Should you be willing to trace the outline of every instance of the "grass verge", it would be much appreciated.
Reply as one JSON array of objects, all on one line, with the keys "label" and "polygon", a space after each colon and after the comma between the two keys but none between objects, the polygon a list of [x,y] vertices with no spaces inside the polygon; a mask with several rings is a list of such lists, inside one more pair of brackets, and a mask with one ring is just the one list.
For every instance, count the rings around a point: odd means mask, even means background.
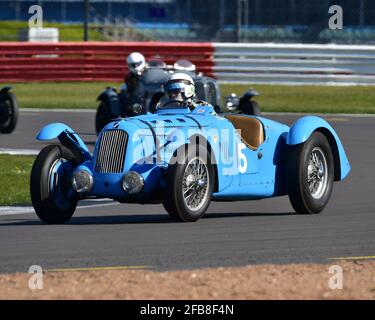
[{"label": "grass verge", "polygon": [[[293,112],[316,113],[375,113],[375,88],[362,86],[348,87],[314,86],[252,85],[221,85],[223,97],[232,92],[242,95],[248,88],[252,87],[260,92],[261,96],[256,99],[259,103],[262,111],[273,112]],[[18,98],[21,107],[26,108],[36,108],[93,109],[97,107],[96,97],[103,91],[106,86],[120,87],[118,83],[109,83],[95,82],[93,83],[22,83],[14,84],[14,91]]]},{"label": "grass verge", "polygon": [[[47,28],[51,27],[59,29],[59,41],[83,41],[83,29],[82,24],[65,24],[49,22],[44,22],[42,27]],[[19,36],[20,32],[27,30],[29,26],[27,21],[0,21],[0,41],[15,41],[19,40]],[[100,32],[93,30],[95,29],[89,28],[89,39],[92,41],[101,41],[105,40],[104,36]]]},{"label": "grass verge", "polygon": [[19,156],[0,154],[0,205],[28,204],[31,203],[29,188],[29,181],[32,165],[35,158],[34,156]]}]

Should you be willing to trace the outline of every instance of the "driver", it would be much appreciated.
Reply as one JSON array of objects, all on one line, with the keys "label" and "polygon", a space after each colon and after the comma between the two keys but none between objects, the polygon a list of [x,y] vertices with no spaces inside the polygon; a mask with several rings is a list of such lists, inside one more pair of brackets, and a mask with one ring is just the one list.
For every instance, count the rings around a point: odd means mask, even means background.
[{"label": "driver", "polygon": [[146,63],[145,58],[141,53],[137,52],[132,52],[127,58],[127,65],[129,69],[129,73],[125,78],[126,92],[130,95],[134,92],[137,86],[139,79],[146,67]]},{"label": "driver", "polygon": [[195,85],[194,81],[191,76],[185,73],[174,73],[170,78],[167,83],[163,87],[166,95],[161,103],[165,105],[171,103],[175,102],[179,104],[186,104],[190,109],[194,109],[196,105],[193,100],[195,93]]}]

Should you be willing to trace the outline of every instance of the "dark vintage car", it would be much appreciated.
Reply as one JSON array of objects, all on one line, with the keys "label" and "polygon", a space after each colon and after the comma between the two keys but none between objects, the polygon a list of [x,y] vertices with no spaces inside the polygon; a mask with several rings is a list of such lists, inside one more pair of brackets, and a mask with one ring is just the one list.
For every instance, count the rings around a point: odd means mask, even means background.
[{"label": "dark vintage car", "polygon": [[129,117],[145,114],[149,112],[154,113],[158,102],[164,96],[163,86],[174,72],[187,72],[195,81],[196,100],[204,101],[212,105],[217,113],[224,111],[254,115],[260,115],[260,110],[256,101],[252,100],[253,97],[259,95],[255,90],[249,90],[240,98],[233,94],[225,98],[225,107],[222,106],[222,100],[220,88],[216,79],[206,76],[201,73],[197,73],[193,64],[186,60],[179,60],[172,66],[168,66],[164,62],[155,60],[148,63],[148,66],[140,78],[138,84],[134,93],[130,95],[123,86],[118,93],[114,87],[107,87],[105,91],[101,93],[97,99],[99,103],[96,115],[95,125],[97,134],[101,131],[103,127],[114,119]]},{"label": "dark vintage car", "polygon": [[17,124],[18,118],[18,103],[15,95],[10,91],[11,87],[3,87],[0,91],[0,133],[11,133],[15,128]]}]

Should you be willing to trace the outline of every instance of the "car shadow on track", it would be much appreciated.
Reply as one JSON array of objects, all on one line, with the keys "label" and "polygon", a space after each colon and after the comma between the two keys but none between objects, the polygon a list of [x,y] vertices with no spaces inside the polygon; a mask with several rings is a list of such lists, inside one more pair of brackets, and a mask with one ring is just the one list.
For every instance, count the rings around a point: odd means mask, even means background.
[{"label": "car shadow on track", "polygon": [[[64,225],[99,225],[122,224],[148,224],[153,223],[157,224],[164,223],[178,223],[166,214],[128,214],[130,215],[92,216],[80,216],[74,217]],[[289,216],[296,215],[294,212],[289,212],[285,213],[207,213],[201,220],[226,218],[251,217]],[[13,222],[0,223],[0,226],[21,226],[44,225],[44,223],[38,220],[20,220],[12,218],[13,219],[2,219],[2,221],[7,220],[12,220]]]}]

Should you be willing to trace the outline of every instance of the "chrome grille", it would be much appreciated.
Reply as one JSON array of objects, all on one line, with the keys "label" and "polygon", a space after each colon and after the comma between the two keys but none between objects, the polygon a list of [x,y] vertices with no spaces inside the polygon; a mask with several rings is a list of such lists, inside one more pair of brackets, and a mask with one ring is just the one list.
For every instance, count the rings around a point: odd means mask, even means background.
[{"label": "chrome grille", "polygon": [[99,145],[95,167],[95,171],[99,173],[121,173],[123,169],[126,148],[127,138],[127,133],[122,130],[110,130],[103,132]]}]

